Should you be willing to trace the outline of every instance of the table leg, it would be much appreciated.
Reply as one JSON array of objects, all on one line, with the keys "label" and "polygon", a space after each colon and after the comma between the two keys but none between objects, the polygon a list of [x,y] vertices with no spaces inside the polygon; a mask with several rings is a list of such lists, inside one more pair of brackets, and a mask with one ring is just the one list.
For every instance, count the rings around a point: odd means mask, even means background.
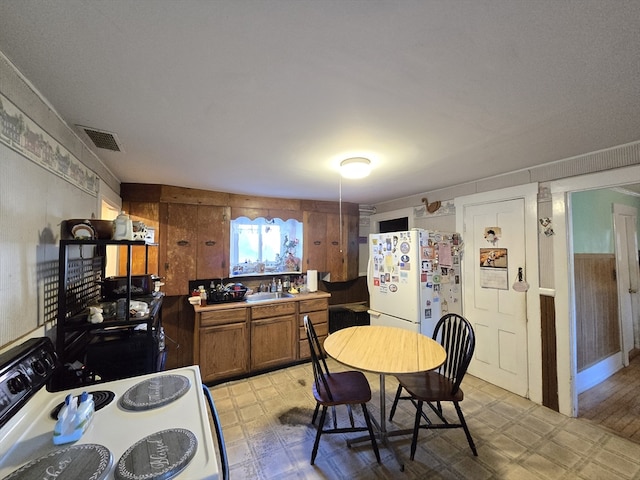
[{"label": "table leg", "polygon": [[[389,436],[394,436],[412,434],[413,430],[411,429],[392,431],[394,432],[387,432],[386,423],[386,402],[385,379],[385,374],[380,374],[380,424],[373,416],[369,416],[377,431],[374,432],[376,439],[390,450],[399,466],[401,471],[404,471],[404,464],[399,455],[389,440]],[[352,444],[370,440],[369,436],[367,435],[346,441],[348,446]]]}]

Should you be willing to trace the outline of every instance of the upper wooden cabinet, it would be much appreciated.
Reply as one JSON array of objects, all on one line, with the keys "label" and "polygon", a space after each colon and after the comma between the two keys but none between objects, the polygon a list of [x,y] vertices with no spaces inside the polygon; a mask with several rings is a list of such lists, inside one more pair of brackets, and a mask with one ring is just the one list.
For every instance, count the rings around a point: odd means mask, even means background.
[{"label": "upper wooden cabinet", "polygon": [[161,204],[160,261],[160,274],[164,279],[164,290],[167,295],[188,295],[188,281],[198,279],[219,278],[228,277],[229,208],[209,205],[193,205],[174,203]]},{"label": "upper wooden cabinet", "polygon": [[326,270],[327,260],[327,214],[322,212],[305,211],[303,219],[303,270],[314,269],[322,272]]},{"label": "upper wooden cabinet", "polygon": [[341,282],[358,278],[358,239],[359,217],[348,213],[342,213],[342,229],[339,213],[310,212],[304,212],[304,252],[303,263],[305,270],[311,269],[330,273],[330,282]]},{"label": "upper wooden cabinet", "polygon": [[344,214],[342,216],[342,228],[340,228],[340,216],[337,214],[327,214],[327,258],[326,271],[330,273],[330,281],[335,282],[342,282],[354,279],[358,277],[358,257],[359,251],[358,244],[359,222],[359,216]]},{"label": "upper wooden cabinet", "polygon": [[286,219],[293,218],[304,222],[302,267],[304,271],[310,269],[331,273],[330,280],[334,283],[358,278],[358,235],[359,213],[358,204],[342,203],[342,230],[340,226],[339,202],[285,199],[265,197],[252,197],[219,192],[162,185],[125,183],[121,185],[123,208],[135,220],[140,220],[148,226],[156,229],[155,235],[158,248],[149,255],[153,258],[143,259],[134,253],[134,266],[149,261],[149,272],[158,273],[165,283],[163,290],[167,295],[186,295],[189,280],[229,277],[229,251],[230,219],[239,216],[255,217],[260,216]]},{"label": "upper wooden cabinet", "polygon": [[196,278],[222,278],[228,276],[229,266],[229,261],[228,257],[230,233],[229,228],[230,224],[229,207],[223,207],[209,206],[199,205],[198,210],[197,247]]}]

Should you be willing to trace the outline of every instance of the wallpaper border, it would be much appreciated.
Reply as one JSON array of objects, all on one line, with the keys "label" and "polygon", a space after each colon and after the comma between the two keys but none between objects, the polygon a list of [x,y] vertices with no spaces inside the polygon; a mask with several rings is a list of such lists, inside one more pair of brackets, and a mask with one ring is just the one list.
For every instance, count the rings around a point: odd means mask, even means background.
[{"label": "wallpaper border", "polygon": [[22,111],[6,97],[0,93],[0,142],[23,156],[92,196],[97,197],[100,183],[98,175],[88,168],[77,158]]}]

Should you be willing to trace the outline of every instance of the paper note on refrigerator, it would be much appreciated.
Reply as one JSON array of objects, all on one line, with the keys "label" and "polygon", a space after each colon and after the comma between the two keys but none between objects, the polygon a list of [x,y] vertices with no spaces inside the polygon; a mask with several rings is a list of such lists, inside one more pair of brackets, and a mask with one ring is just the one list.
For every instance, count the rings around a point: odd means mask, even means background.
[{"label": "paper note on refrigerator", "polygon": [[446,242],[442,242],[438,244],[438,255],[439,265],[442,267],[450,267],[453,265],[451,245]]}]

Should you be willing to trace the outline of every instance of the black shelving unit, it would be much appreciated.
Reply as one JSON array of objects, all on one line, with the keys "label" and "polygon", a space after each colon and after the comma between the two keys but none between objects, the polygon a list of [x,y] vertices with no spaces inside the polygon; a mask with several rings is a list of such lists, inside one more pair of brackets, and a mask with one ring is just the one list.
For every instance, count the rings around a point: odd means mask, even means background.
[{"label": "black shelving unit", "polygon": [[[163,370],[165,354],[159,345],[162,323],[162,294],[156,293],[149,295],[131,297],[131,262],[133,245],[145,246],[147,259],[149,246],[144,241],[78,240],[60,240],[58,310],[56,332],[56,349],[61,366],[49,385],[50,390],[60,390]],[[102,298],[102,284],[105,277],[107,246],[125,246],[127,254],[125,309],[124,318],[105,317],[103,322],[94,324],[88,322],[87,306],[113,300]],[[149,305],[149,314],[143,317],[131,317],[129,305],[132,300],[143,301]],[[70,369],[70,364],[80,368]]]}]

